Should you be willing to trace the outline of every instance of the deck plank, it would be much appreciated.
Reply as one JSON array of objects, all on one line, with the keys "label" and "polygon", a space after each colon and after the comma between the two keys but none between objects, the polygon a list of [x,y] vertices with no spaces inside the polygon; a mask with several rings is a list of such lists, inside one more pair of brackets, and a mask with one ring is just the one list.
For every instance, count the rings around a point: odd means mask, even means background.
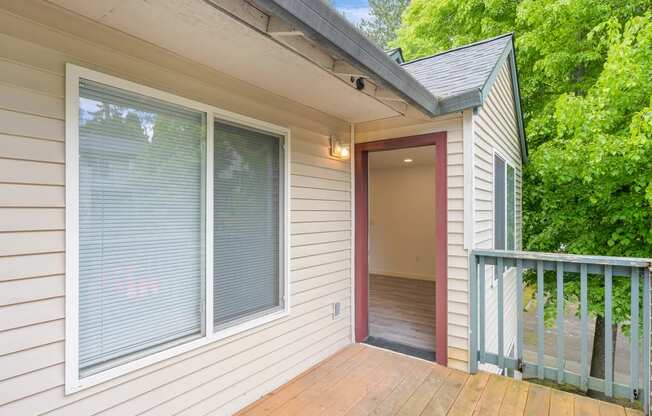
[{"label": "deck plank", "polygon": [[431,372],[400,409],[397,416],[408,416],[419,415],[437,392],[443,386],[444,382],[451,370],[444,367],[433,365]]},{"label": "deck plank", "polygon": [[354,364],[356,356],[362,352],[364,348],[359,344],[357,344],[342,350],[308,370],[291,381],[273,392],[265,396],[260,400],[239,412],[237,416],[265,416],[270,414],[285,403],[316,383],[323,379],[327,379],[338,367],[345,368]]},{"label": "deck plank", "polygon": [[499,416],[505,416],[522,415],[524,412],[528,396],[530,384],[511,379],[509,384],[499,412]]},{"label": "deck plank", "polygon": [[414,391],[425,379],[429,374],[431,372],[432,364],[415,360],[416,362],[412,372],[404,379],[401,382],[370,414],[377,416],[382,416],[395,415],[410,397]]},{"label": "deck plank", "polygon": [[599,402],[600,416],[626,416],[625,409],[622,407],[611,403],[603,402]]},{"label": "deck plank", "polygon": [[481,416],[484,415],[497,415],[499,412],[510,381],[508,378],[496,375],[491,375],[487,384],[474,410],[474,414]]},{"label": "deck plank", "polygon": [[462,390],[453,405],[448,414],[454,416],[472,415],[479,400],[488,382],[490,377],[488,373],[480,373],[469,376]]},{"label": "deck plank", "polygon": [[574,416],[574,401],[575,399],[573,395],[569,393],[553,389],[551,390],[550,405],[550,415],[561,416]]},{"label": "deck plank", "polygon": [[316,383],[289,400],[272,412],[271,415],[281,415],[285,416],[296,415],[305,415],[304,409],[320,412],[327,398],[328,392],[334,388],[339,382],[352,374],[356,369],[369,364],[377,357],[377,352],[369,348],[365,348],[359,355],[356,360],[352,360],[350,364],[338,368],[328,377],[322,378]]},{"label": "deck plank", "polygon": [[589,398],[580,396],[575,396],[575,416],[594,416],[600,414],[599,406],[597,401]]},{"label": "deck plank", "polygon": [[395,357],[392,353],[378,350],[379,358],[367,366],[363,366],[359,368],[350,376],[341,381],[339,384],[328,393],[322,412],[318,415],[327,416],[342,415],[352,408],[359,399],[366,394],[371,387],[376,384],[378,372],[382,371],[383,368],[392,367],[395,363]]},{"label": "deck plank", "polygon": [[643,412],[641,410],[629,408],[625,408],[626,414],[628,416],[643,416]]},{"label": "deck plank", "polygon": [[524,415],[529,416],[548,416],[550,407],[550,402],[551,392],[550,388],[545,387],[535,384],[530,384],[526,406],[524,410]]},{"label": "deck plank", "polygon": [[346,416],[365,416],[372,412],[381,402],[385,400],[390,393],[412,372],[415,367],[415,361],[406,359],[396,353],[396,364],[393,368],[384,367],[376,374],[378,382],[368,390],[366,394],[351,408],[347,411]]},{"label": "deck plank", "polygon": [[447,414],[458,396],[470,375],[457,371],[453,370],[444,382],[444,385],[433,396],[422,412],[420,416],[443,416]]}]

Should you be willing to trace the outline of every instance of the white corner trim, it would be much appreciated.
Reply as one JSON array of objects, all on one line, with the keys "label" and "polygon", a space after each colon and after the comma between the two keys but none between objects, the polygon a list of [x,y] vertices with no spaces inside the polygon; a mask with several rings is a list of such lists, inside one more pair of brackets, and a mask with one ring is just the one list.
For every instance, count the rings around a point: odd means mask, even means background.
[{"label": "white corner trim", "polygon": [[474,242],[475,204],[474,198],[475,172],[475,166],[474,149],[475,145],[474,116],[474,109],[466,109],[463,113],[463,136],[464,190],[464,229],[463,248],[467,250],[473,249]]},{"label": "white corner trim", "polygon": [[[70,394],[206,345],[289,315],[290,311],[290,197],[291,132],[289,128],[277,125],[235,113],[96,71],[66,63],[65,129],[66,177],[65,198],[66,244],[65,259],[66,263],[65,280],[65,395]],[[79,305],[79,227],[79,84],[81,78],[95,81],[194,109],[205,113],[207,122],[206,155],[206,196],[213,190],[212,172],[213,126],[216,119],[248,128],[273,134],[283,138],[284,166],[283,190],[285,194],[281,215],[283,223],[282,265],[282,307],[275,308],[264,314],[214,332],[213,325],[212,290],[213,283],[212,268],[213,222],[212,197],[205,197],[206,221],[206,273],[203,290],[204,319],[202,334],[193,340],[168,348],[83,378],[79,377],[78,309]]]}]

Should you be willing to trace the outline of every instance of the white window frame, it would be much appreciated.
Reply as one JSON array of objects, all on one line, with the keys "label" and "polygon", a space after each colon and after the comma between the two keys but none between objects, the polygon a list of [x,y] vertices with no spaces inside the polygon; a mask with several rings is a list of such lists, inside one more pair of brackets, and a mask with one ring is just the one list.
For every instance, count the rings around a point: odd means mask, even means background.
[{"label": "white window frame", "polygon": [[[500,158],[505,164],[505,176],[504,180],[505,190],[505,223],[504,227],[505,243],[505,248],[502,250],[507,250],[507,228],[508,224],[507,217],[508,213],[507,206],[507,189],[508,185],[507,178],[507,168],[508,166],[513,168],[516,176],[516,167],[498,150],[493,148],[492,159],[492,238],[491,243],[492,249],[496,249],[495,245],[496,231],[495,213],[496,201],[496,197],[494,183],[496,175],[496,157]],[[514,203],[514,233],[515,245],[514,249],[516,250],[516,196],[515,194]],[[490,285],[491,289],[497,286],[498,279],[495,273],[491,277]],[[516,188],[516,177],[514,185]]]},{"label": "white window frame", "polygon": [[[289,285],[290,275],[289,267],[290,217],[290,129],[242,115],[79,66],[66,63],[66,119],[65,124],[66,176],[65,199],[66,238],[65,337],[65,393],[70,394],[214,342],[289,315],[291,305]],[[206,147],[204,205],[206,211],[205,234],[205,274],[202,291],[203,320],[201,337],[167,348],[83,378],[79,378],[79,326],[79,174],[79,87],[81,79],[87,79],[206,113]],[[281,306],[274,308],[270,312],[213,332],[213,133],[215,121],[221,121],[281,137],[283,142],[283,182],[280,190],[283,194],[279,218],[283,227],[279,230],[281,263],[279,280],[281,288],[280,299]]]},{"label": "white window frame", "polygon": [[[492,237],[492,249],[496,249],[495,244],[496,231],[495,214],[496,198],[494,185],[496,169],[495,157],[499,157],[505,164],[505,176],[504,180],[505,190],[505,224],[504,228],[505,236],[505,248],[502,250],[507,250],[507,223],[508,225],[507,216],[508,211],[507,208],[507,189],[508,185],[507,178],[507,166],[512,167],[516,176],[516,167],[498,150],[494,148],[492,159]],[[515,245],[514,249],[516,250],[516,196],[515,194],[514,203],[514,214],[515,212],[514,225],[515,228],[514,233]],[[514,178],[515,183],[514,185],[516,188],[516,177]]]}]

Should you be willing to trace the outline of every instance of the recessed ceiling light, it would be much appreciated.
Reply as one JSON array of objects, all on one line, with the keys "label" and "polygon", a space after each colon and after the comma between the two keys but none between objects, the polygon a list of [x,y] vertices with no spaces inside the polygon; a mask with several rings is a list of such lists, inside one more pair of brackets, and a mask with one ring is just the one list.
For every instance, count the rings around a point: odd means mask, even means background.
[{"label": "recessed ceiling light", "polygon": [[409,158],[407,158],[403,160],[405,163],[412,163],[413,161],[413,159]]}]

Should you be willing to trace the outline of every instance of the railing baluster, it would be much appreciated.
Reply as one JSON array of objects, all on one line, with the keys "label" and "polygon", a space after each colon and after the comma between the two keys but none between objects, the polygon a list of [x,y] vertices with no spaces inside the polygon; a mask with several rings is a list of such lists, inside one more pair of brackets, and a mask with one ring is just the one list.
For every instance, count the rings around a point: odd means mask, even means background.
[{"label": "railing baluster", "polygon": [[[650,416],[651,365],[650,360],[652,298],[649,260],[644,259],[560,254],[556,253],[535,253],[477,249],[471,251],[469,259],[470,336],[469,347],[472,357],[469,368],[472,373],[477,372],[482,363],[496,364],[500,369],[515,377],[535,377],[542,380],[553,380],[561,384],[569,383],[586,391],[590,388],[601,391],[606,397],[629,398],[632,402],[641,399],[645,415]],[[614,301],[614,290],[620,290],[616,285],[629,279],[631,285],[630,298],[630,323],[632,332],[630,338],[630,379],[624,383],[614,378],[615,361],[614,352],[614,318],[619,306]],[[589,324],[589,277],[598,279],[603,278],[604,326],[604,360],[605,375],[602,380],[590,377]],[[566,356],[566,331],[568,327],[565,320],[565,282],[567,273],[579,273],[580,357],[579,372],[567,367],[570,363]],[[526,330],[524,320],[524,270],[536,270],[536,359],[526,360],[524,348]],[[545,321],[545,307],[546,296],[556,296],[556,365],[546,366]],[[510,323],[516,326],[516,340],[513,353],[505,350],[505,331]],[[507,270],[512,267],[516,269],[516,289],[515,300],[508,298],[513,295],[505,288]],[[556,271],[556,292],[552,291],[552,280],[546,281],[546,272]],[[497,292],[488,294],[486,280],[490,278],[495,280]],[[487,320],[493,319],[494,310],[497,314],[496,329],[491,329],[487,334]],[[505,301],[510,309],[516,301],[516,315],[505,316]],[[644,337],[640,338],[639,324],[643,327]],[[492,351],[487,351],[487,342],[492,345]],[[550,292],[546,293],[546,282],[550,285]],[[487,275],[487,265],[494,274]],[[494,353],[493,345],[497,340],[498,345]],[[642,365],[645,370],[642,378],[640,371]],[[491,316],[487,312],[487,307],[491,308]]]},{"label": "railing baluster", "polygon": [[613,357],[612,353],[613,349],[612,314],[612,266],[605,266],[604,272],[605,286],[605,313],[604,317],[605,345],[605,369],[604,392],[607,397],[611,397],[613,394]]},{"label": "railing baluster", "polygon": [[589,372],[588,367],[588,303],[587,296],[588,298],[587,275],[587,264],[580,264],[580,271],[581,282],[580,291],[580,303],[581,325],[581,338],[580,355],[581,379],[580,386],[583,391],[588,390],[588,376]]},{"label": "railing baluster", "polygon": [[470,337],[469,370],[471,374],[477,373],[478,367],[478,350],[477,346],[478,328],[478,319],[477,315],[478,301],[478,289],[477,256],[471,254],[469,263],[470,273],[470,331],[469,335]]},{"label": "railing baluster", "polygon": [[486,294],[485,289],[485,259],[482,255],[479,260],[479,300],[480,304],[479,313],[479,336],[480,358],[480,363],[485,363],[486,359],[485,352],[485,331],[486,323],[485,298]]},{"label": "railing baluster", "polygon": [[500,256],[497,260],[496,270],[495,271],[497,275],[497,319],[498,343],[497,347],[498,359],[498,367],[503,370],[504,367],[504,336],[503,332],[504,322],[504,297],[503,288],[504,266],[504,260]]},{"label": "railing baluster", "polygon": [[544,369],[545,364],[544,359],[544,274],[543,261],[538,259],[537,264],[537,377],[542,380],[544,379]]},{"label": "railing baluster", "polygon": [[517,306],[516,304],[517,316],[517,353],[516,357],[520,365],[523,359],[523,262],[521,258],[516,261],[517,269],[517,291],[516,298]]},{"label": "railing baluster", "polygon": [[641,318],[643,321],[643,364],[645,377],[643,377],[643,410],[647,416],[650,414],[650,335],[650,301],[650,271],[647,267],[643,272],[643,315]]},{"label": "railing baluster", "polygon": [[635,396],[634,391],[638,389],[639,379],[639,373],[638,364],[639,360],[638,341],[638,329],[639,323],[638,319],[639,311],[639,272],[637,268],[631,267],[631,298],[630,305],[631,309],[630,330],[630,400],[634,402]]},{"label": "railing baluster", "polygon": [[556,344],[557,350],[557,383],[564,383],[564,306],[564,264],[560,261],[557,265],[557,340]]}]

